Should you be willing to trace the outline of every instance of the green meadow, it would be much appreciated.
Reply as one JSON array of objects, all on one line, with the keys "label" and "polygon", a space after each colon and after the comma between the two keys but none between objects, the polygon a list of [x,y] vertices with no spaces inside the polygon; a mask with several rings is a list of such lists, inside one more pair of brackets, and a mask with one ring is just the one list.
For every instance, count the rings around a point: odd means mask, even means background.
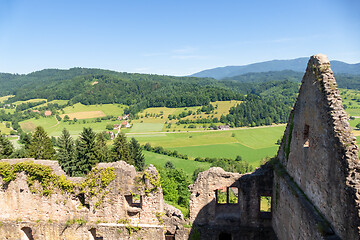
[{"label": "green meadow", "polygon": [[63,129],[65,128],[69,131],[71,135],[75,136],[79,135],[82,131],[84,127],[90,127],[96,132],[109,131],[105,129],[107,124],[114,124],[119,122],[109,121],[95,122],[95,119],[87,119],[85,124],[82,120],[78,120],[76,123],[72,122],[64,122],[60,121],[59,124],[55,118],[56,117],[49,117],[47,118],[31,119],[21,122],[20,124],[22,128],[25,132],[30,132],[34,131],[37,126],[42,126],[49,135],[50,136],[56,136],[56,137],[60,136]]},{"label": "green meadow", "polygon": [[146,160],[145,164],[152,164],[156,166],[164,167],[165,163],[169,161],[173,163],[175,167],[175,168],[179,168],[185,170],[183,171],[189,175],[192,175],[195,169],[200,168],[209,169],[211,164],[210,163],[202,162],[198,162],[191,160],[187,160],[168,156],[155,153],[146,151],[143,151]]},{"label": "green meadow", "polygon": [[109,115],[116,116],[122,116],[124,112],[125,105],[117,104],[108,104],[88,105],[84,105],[80,103],[78,103],[71,106],[66,107],[62,110],[64,110],[64,114],[76,113],[83,112],[95,111],[99,111],[103,112],[106,116],[111,116]]},{"label": "green meadow", "polygon": [[0,130],[2,134],[6,134],[6,135],[10,134],[11,129],[10,128],[6,128],[6,125],[2,123],[0,123]]},{"label": "green meadow", "polygon": [[0,103],[1,103],[9,99],[10,98],[16,96],[14,95],[10,95],[6,96],[0,97]]},{"label": "green meadow", "polygon": [[275,126],[252,128],[242,128],[236,130],[220,131],[192,132],[190,133],[186,132],[146,134],[133,134],[129,133],[127,137],[135,137],[141,144],[149,143],[153,146],[161,146],[167,149],[173,150],[177,150],[179,153],[186,154],[193,159],[197,157],[222,157],[235,158],[238,154],[246,161],[254,166],[259,166],[263,158],[267,157],[271,157],[276,154],[278,147],[276,144],[277,140],[281,138],[285,129],[285,125],[281,125],[279,126]]}]

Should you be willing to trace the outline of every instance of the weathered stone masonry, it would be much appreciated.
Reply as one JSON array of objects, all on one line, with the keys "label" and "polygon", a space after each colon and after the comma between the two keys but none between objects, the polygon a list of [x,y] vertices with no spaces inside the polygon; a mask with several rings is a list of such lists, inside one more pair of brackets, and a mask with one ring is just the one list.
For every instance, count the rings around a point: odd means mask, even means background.
[{"label": "weathered stone masonry", "polygon": [[66,190],[64,182],[60,187],[55,184],[55,176],[50,183],[51,193],[43,192],[44,188],[36,180],[31,186],[28,181],[32,174],[25,170],[15,173],[16,178],[9,182],[1,180],[0,201],[0,233],[1,239],[99,239],[165,239],[165,235],[175,236],[179,239],[186,239],[188,230],[184,228],[183,216],[180,211],[164,203],[157,170],[151,165],[143,172],[136,172],[134,167],[122,161],[113,163],[101,163],[84,178],[67,178],[56,161],[42,160],[33,161],[21,159],[22,160],[1,160],[0,164],[11,163],[13,167],[20,162],[28,164],[33,168],[46,165],[51,168],[49,172],[54,172],[56,176],[62,176],[67,181],[74,184],[73,188]]}]

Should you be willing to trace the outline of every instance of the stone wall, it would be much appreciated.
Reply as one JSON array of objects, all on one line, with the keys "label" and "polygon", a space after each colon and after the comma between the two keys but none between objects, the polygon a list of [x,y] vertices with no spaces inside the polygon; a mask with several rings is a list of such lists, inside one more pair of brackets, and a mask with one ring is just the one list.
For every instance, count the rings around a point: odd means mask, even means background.
[{"label": "stone wall", "polygon": [[[105,239],[119,239],[119,236],[125,236],[130,239],[136,239],[140,236],[146,239],[165,239],[165,233],[173,234],[179,239],[186,239],[188,232],[183,226],[184,222],[183,217],[180,211],[164,203],[158,172],[151,164],[144,172],[136,172],[134,166],[129,165],[122,161],[111,163],[101,163],[84,178],[70,178],[65,175],[56,161],[24,159],[18,160],[1,160],[0,164],[16,164],[21,162],[34,163],[34,167],[44,165],[50,167],[49,171],[75,185],[70,191],[55,184],[57,178],[52,179],[49,184],[52,189],[50,194],[44,194],[43,188],[39,181],[35,180],[32,185],[29,185],[30,174],[26,171],[17,171],[15,179],[9,182],[4,181],[0,176],[0,236],[10,236],[6,239],[18,239],[24,232],[21,228],[30,229],[35,239],[61,239],[89,239],[94,239],[92,232],[96,231]],[[141,227],[141,236],[134,233],[137,227]],[[72,228],[73,224],[78,228]]]},{"label": "stone wall", "polygon": [[[271,213],[264,213],[260,212],[260,200],[261,196],[272,196],[272,170],[270,166],[266,165],[249,174],[242,174],[226,172],[220,168],[211,168],[207,171],[200,173],[194,183],[188,187],[191,192],[189,208],[190,216],[190,220],[193,225],[191,236],[199,234],[202,239],[221,239],[221,233],[230,236],[234,239],[275,239],[271,226]],[[238,190],[237,203],[219,203],[217,196],[217,191],[230,191],[231,186]]]},{"label": "stone wall", "polygon": [[[359,239],[359,191],[360,187],[359,176],[359,169],[358,148],[356,144],[356,138],[352,135],[347,115],[343,108],[342,103],[333,74],[330,68],[330,64],[326,56],[320,54],[310,57],[306,72],[303,78],[297,101],[291,114],[277,158],[295,183],[304,193],[311,203],[330,225],[336,234],[343,239]],[[280,239],[309,239],[300,233],[304,230],[296,227],[307,221],[313,221],[304,213],[302,203],[292,196],[286,183],[277,176],[273,187],[279,189],[278,196],[280,196],[279,206],[274,210],[274,229]],[[319,239],[314,235],[311,239]],[[317,231],[310,231],[316,235]],[[308,226],[303,228],[308,230]]]}]

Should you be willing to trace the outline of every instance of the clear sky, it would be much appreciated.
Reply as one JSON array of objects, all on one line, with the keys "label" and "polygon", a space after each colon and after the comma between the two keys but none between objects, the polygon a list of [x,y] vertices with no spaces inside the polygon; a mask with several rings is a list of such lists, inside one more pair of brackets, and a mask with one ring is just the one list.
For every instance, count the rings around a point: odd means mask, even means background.
[{"label": "clear sky", "polygon": [[172,75],[188,75],[205,69],[230,65],[243,65],[261,61],[277,59],[289,59],[321,53],[327,54],[331,60],[335,59],[351,63],[360,62],[360,0],[286,0],[282,1],[272,0],[236,0],[232,1],[222,0],[167,0],[161,1],[151,0],[96,0],[31,0],[2,0],[0,4],[0,72],[27,73],[48,68],[58,68],[85,67],[109,69],[119,71],[163,74]]}]

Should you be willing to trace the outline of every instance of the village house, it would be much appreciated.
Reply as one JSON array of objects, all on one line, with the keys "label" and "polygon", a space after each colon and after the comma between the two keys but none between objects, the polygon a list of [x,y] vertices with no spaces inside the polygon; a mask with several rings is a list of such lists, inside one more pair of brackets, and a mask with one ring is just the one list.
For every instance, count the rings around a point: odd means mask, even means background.
[{"label": "village house", "polygon": [[52,112],[48,110],[44,112],[45,117],[51,116],[52,114]]},{"label": "village house", "polygon": [[221,125],[217,127],[219,128],[217,129],[222,130],[229,130],[230,129],[229,125]]},{"label": "village house", "polygon": [[121,125],[127,128],[130,128],[131,126],[128,121],[124,121],[124,123],[123,121]]},{"label": "village house", "polygon": [[129,114],[121,116],[119,116],[117,118],[117,120],[124,120],[129,118]]},{"label": "village house", "polygon": [[119,129],[119,124],[114,124],[114,126],[113,124],[114,130]]},{"label": "village house", "polygon": [[110,131],[108,131],[105,133],[110,135],[110,139],[113,140],[114,138],[114,133]]}]

